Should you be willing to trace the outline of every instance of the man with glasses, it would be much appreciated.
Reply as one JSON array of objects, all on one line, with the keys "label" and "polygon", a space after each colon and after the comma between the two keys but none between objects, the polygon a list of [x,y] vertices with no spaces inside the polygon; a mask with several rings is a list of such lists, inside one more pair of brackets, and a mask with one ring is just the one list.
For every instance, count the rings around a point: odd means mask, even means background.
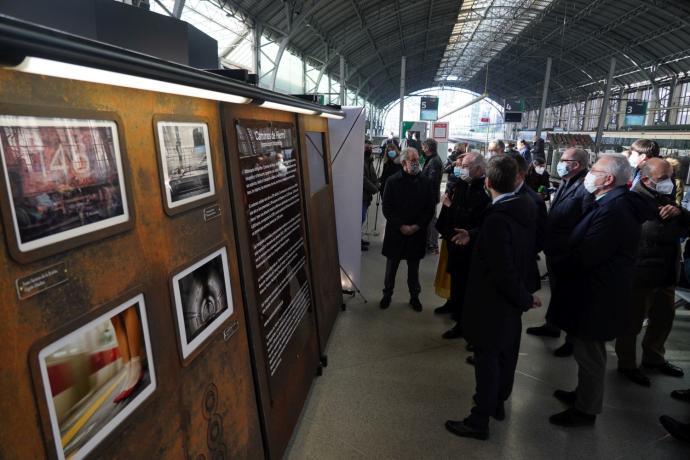
[{"label": "man with glasses", "polygon": [[570,334],[578,370],[578,381],[575,391],[556,390],[553,395],[566,405],[568,409],[549,418],[550,423],[568,427],[593,425],[597,414],[602,412],[606,363],[605,343],[619,336],[631,301],[634,268],[640,239],[642,222],[647,218],[648,203],[628,189],[627,184],[630,177],[630,168],[626,157],[620,154],[609,154],[601,157],[586,175],[583,185],[593,206],[572,231],[564,257],[557,261],[554,266],[562,276],[558,280],[559,288],[553,293],[554,299],[546,318]]},{"label": "man with glasses", "polygon": [[[548,311],[555,307],[554,293],[559,287],[559,281],[560,275],[557,268],[557,261],[564,256],[570,234],[582,217],[585,210],[584,200],[589,195],[582,185],[588,170],[589,154],[582,149],[570,148],[564,152],[557,166],[557,171],[561,179],[560,186],[552,198],[547,223],[546,237],[543,245],[549,277],[552,296]],[[559,328],[547,321],[543,326],[527,328],[526,333],[538,336],[558,338],[560,334]],[[553,353],[558,357],[572,356],[572,344],[566,336],[566,342]]]},{"label": "man with glasses", "polygon": [[680,271],[681,238],[685,236],[690,226],[690,213],[676,205],[673,195],[674,187],[672,165],[660,158],[647,159],[640,170],[640,179],[631,190],[651,203],[650,219],[643,224],[638,256],[635,264],[633,293],[626,323],[629,327],[616,339],[616,353],[618,357],[618,371],[634,383],[647,387],[651,384],[649,377],[638,368],[636,356],[637,338],[645,318],[650,318],[642,343],[642,367],[675,377],[681,377],[685,374],[682,369],[665,360],[665,342],[672,328],[675,315],[675,289]]},{"label": "man with glasses", "polygon": [[382,208],[386,223],[382,253],[387,259],[383,295],[379,305],[382,310],[390,306],[394,289],[396,275],[399,264],[402,259],[407,261],[408,273],[407,282],[410,295],[409,303],[415,311],[422,312],[422,306],[419,299],[421,288],[419,281],[419,264],[426,251],[426,229],[434,214],[436,205],[436,193],[433,189],[429,179],[420,174],[421,170],[417,149],[407,147],[402,150],[400,157],[403,170],[387,179],[383,197]]}]

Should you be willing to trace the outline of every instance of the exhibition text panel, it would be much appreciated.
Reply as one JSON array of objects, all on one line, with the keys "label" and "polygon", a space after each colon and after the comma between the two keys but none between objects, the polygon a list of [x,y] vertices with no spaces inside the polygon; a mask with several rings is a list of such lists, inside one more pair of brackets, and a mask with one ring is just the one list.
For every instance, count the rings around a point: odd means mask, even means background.
[{"label": "exhibition text panel", "polygon": [[241,174],[246,200],[246,211],[251,243],[251,252],[267,356],[270,375],[274,377],[282,362],[284,353],[310,308],[310,288],[306,268],[306,253],[302,223],[298,154],[294,149],[295,139],[293,125],[284,123],[248,121],[239,121],[237,126]]}]

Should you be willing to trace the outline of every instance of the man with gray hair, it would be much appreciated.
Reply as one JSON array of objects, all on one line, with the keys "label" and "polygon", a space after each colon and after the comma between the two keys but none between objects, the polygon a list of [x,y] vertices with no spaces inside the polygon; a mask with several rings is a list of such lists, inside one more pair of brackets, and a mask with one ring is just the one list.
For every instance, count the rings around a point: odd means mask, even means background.
[{"label": "man with gray hair", "polygon": [[421,288],[419,281],[419,264],[426,251],[426,229],[434,214],[436,203],[436,195],[428,179],[422,175],[417,150],[408,146],[401,151],[401,161],[403,170],[390,177],[386,182],[383,197],[382,208],[386,223],[382,252],[387,259],[383,295],[379,305],[382,310],[390,306],[394,289],[397,270],[401,260],[406,260],[408,269],[407,283],[410,295],[409,303],[415,311],[421,312],[423,307],[419,299]]},{"label": "man with gray hair", "polygon": [[505,152],[505,144],[501,139],[497,139],[492,141],[488,144],[487,151],[488,153],[487,158],[490,158],[494,156],[503,155]]},{"label": "man with gray hair", "polygon": [[[462,316],[463,306],[466,294],[472,256],[473,242],[481,224],[484,213],[491,202],[484,188],[484,182],[486,167],[486,163],[482,155],[472,152],[464,155],[456,160],[459,181],[451,192],[444,195],[442,211],[437,222],[437,228],[446,242],[448,249],[448,259],[446,270],[451,275],[450,297],[444,306],[434,309],[436,314],[452,314],[452,319],[457,323],[441,336],[445,339],[456,339],[462,337]],[[470,237],[471,244],[460,244],[456,236],[466,231]]]},{"label": "man with gray hair", "polygon": [[553,293],[554,299],[546,318],[571,336],[575,360],[578,365],[578,382],[575,391],[556,390],[554,396],[570,408],[551,417],[549,422],[566,427],[593,425],[603,406],[604,382],[606,367],[606,353],[605,342],[615,339],[623,332],[623,326],[631,300],[634,268],[640,239],[642,222],[646,220],[648,205],[642,198],[628,190],[627,183],[630,178],[630,168],[626,157],[620,154],[603,155],[586,175],[583,185],[590,195],[593,206],[576,226],[570,236],[564,257],[557,261],[555,266],[563,276],[558,279],[559,288]]}]

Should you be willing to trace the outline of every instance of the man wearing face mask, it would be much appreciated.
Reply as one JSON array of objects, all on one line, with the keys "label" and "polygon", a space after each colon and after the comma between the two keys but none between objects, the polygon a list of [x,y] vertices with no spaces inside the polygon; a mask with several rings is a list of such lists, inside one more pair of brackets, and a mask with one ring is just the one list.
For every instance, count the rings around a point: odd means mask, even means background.
[{"label": "man wearing face mask", "polygon": [[550,187],[550,174],[546,171],[545,160],[539,158],[535,158],[529,167],[525,181],[526,184],[541,196],[544,201],[549,201],[549,196],[548,190]]},{"label": "man wearing face mask", "polygon": [[[374,196],[378,191],[378,179],[375,167],[374,166],[374,160],[372,152],[372,143],[368,139],[365,143],[364,157],[363,176],[363,195],[361,223],[365,222],[368,210]],[[368,251],[369,242],[362,240],[361,241],[361,251]]]},{"label": "man wearing face mask", "polygon": [[660,149],[658,143],[652,140],[644,139],[637,139],[630,147],[628,159],[630,166],[634,169],[633,173],[632,184],[633,186],[637,184],[640,178],[640,170],[646,161],[651,158],[658,158],[660,155]]},{"label": "man wearing face mask", "polygon": [[447,179],[446,192],[450,191],[460,179],[454,174],[454,170],[455,164],[458,158],[466,153],[464,144],[458,143],[454,145],[454,149],[447,159],[444,165],[444,171],[447,175]]},{"label": "man wearing face mask", "polygon": [[650,386],[650,379],[638,368],[636,358],[636,340],[645,318],[650,318],[642,343],[642,367],[656,370],[663,374],[682,378],[684,374],[682,369],[669,363],[664,356],[664,344],[671,330],[675,314],[675,289],[680,271],[680,239],[687,235],[690,218],[690,213],[678,207],[673,199],[674,185],[672,180],[673,170],[670,164],[659,158],[651,158],[646,161],[640,170],[640,180],[630,189],[651,203],[656,210],[655,217],[643,224],[638,256],[635,266],[632,299],[629,309],[627,327],[616,340],[616,353],[618,357],[618,371],[633,382],[643,386]]},{"label": "man wearing face mask", "polygon": [[403,148],[400,156],[403,170],[388,179],[384,191],[382,208],[386,223],[382,252],[387,259],[383,293],[379,308],[385,309],[390,306],[394,289],[397,270],[401,260],[406,260],[408,269],[407,283],[410,295],[409,303],[415,311],[421,312],[423,307],[419,299],[421,288],[419,281],[419,262],[425,256],[426,236],[426,229],[434,213],[436,204],[436,196],[428,179],[420,174],[419,153],[413,148]]},{"label": "man wearing face mask", "polygon": [[[444,195],[442,215],[439,219],[437,228],[448,245],[448,258],[447,271],[451,276],[451,293],[449,301],[443,306],[434,310],[436,314],[452,314],[452,318],[457,323],[441,336],[445,339],[453,339],[460,338],[463,334],[461,320],[471,261],[473,244],[482,222],[483,214],[492,201],[484,190],[484,179],[486,167],[486,163],[482,155],[475,153],[468,153],[457,160],[454,169],[454,175],[460,179],[453,191],[452,196],[448,194]],[[461,245],[456,237],[463,231],[470,235],[470,243]]]},{"label": "man wearing face mask", "polygon": [[[440,200],[440,188],[442,180],[443,170],[443,163],[437,152],[437,141],[429,137],[423,142],[422,147],[425,159],[421,174],[428,179],[435,193],[435,201],[437,204]],[[435,210],[434,215],[426,231],[427,237],[427,249],[430,251],[438,252],[438,243],[439,235],[434,226],[436,221]]]},{"label": "man wearing face mask", "polygon": [[596,415],[602,412],[607,353],[605,343],[621,335],[632,298],[634,267],[640,240],[642,223],[650,216],[650,205],[628,190],[627,183],[630,178],[630,168],[626,158],[620,154],[609,154],[601,157],[587,174],[583,185],[591,195],[592,208],[575,227],[570,236],[564,256],[553,265],[563,276],[558,279],[558,289],[552,293],[552,304],[546,318],[570,335],[578,370],[577,388],[573,391],[556,390],[553,395],[566,405],[569,409],[548,418],[552,424],[569,427],[594,425]]},{"label": "man wearing face mask", "polygon": [[[548,310],[555,309],[558,296],[553,294],[560,288],[559,281],[563,276],[556,267],[559,260],[563,258],[567,248],[567,243],[572,231],[581,219],[587,208],[585,200],[589,194],[583,186],[584,179],[587,173],[589,154],[582,149],[570,148],[564,152],[557,166],[557,171],[562,180],[552,199],[547,221],[547,233],[544,242],[544,249],[552,294]],[[560,329],[547,321],[541,326],[527,328],[525,333],[533,335],[558,338],[560,334]],[[564,357],[572,356],[572,345],[566,336],[566,342],[553,353],[557,356]]]}]

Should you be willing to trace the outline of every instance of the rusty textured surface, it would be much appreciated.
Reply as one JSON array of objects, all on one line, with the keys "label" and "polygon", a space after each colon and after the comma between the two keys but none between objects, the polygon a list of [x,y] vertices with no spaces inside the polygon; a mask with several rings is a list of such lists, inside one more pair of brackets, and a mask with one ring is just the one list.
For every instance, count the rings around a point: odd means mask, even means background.
[{"label": "rusty textured surface", "polygon": [[[239,249],[243,268],[242,272],[253,353],[260,409],[263,415],[263,426],[267,457],[275,459],[282,458],[298,420],[319,364],[319,348],[314,309],[309,309],[307,318],[297,330],[284,353],[281,368],[273,379],[269,375],[259,307],[257,281],[252,275],[252,267],[249,247],[240,244]],[[238,241],[250,241],[246,212],[247,199],[243,190],[237,150],[237,135],[235,124],[238,120],[256,120],[293,123],[297,129],[297,119],[292,113],[269,110],[258,107],[221,104],[222,120],[227,154],[228,172],[232,186]],[[300,187],[303,208],[306,201],[303,187]],[[314,301],[312,293],[312,306]]]},{"label": "rusty textured surface", "polygon": [[[324,160],[327,173],[327,185],[313,194],[307,194],[307,220],[309,253],[313,275],[312,284],[314,288],[314,293],[321,354],[325,354],[327,342],[343,303],[342,289],[340,281],[340,270],[333,193],[332,173],[328,137],[328,124],[327,119],[316,116],[300,115],[300,130],[299,134],[301,145],[306,145],[305,132],[319,132],[323,134],[324,144]],[[300,150],[305,171],[303,178],[305,185],[305,190],[310,190],[309,181],[310,175],[308,171],[309,163],[305,147]]]},{"label": "rusty textured surface", "polygon": [[[158,384],[155,393],[121,425],[98,449],[98,458],[191,458],[259,458],[264,457],[251,367],[229,195],[216,102],[23,74],[0,69],[0,102],[42,107],[71,108],[111,111],[120,114],[131,174],[127,176],[133,194],[135,225],[133,230],[60,254],[27,264],[19,264],[9,258],[4,233],[0,259],[0,400],[0,458],[33,459],[46,457],[46,451],[31,380],[29,350],[35,341],[134,286],[141,285],[146,299],[152,346]],[[164,213],[160,189],[152,120],[153,114],[182,114],[208,118],[218,203],[222,210],[222,217],[206,223],[202,217],[203,206],[171,218]],[[169,285],[174,268],[187,264],[222,241],[227,245],[235,310],[230,320],[239,321],[239,331],[227,341],[223,340],[221,328],[211,339],[202,353],[187,367],[182,366],[178,350]],[[13,286],[14,280],[58,262],[65,262],[69,272],[69,282],[25,300],[19,301]],[[216,388],[217,402],[210,413],[203,403],[209,388]],[[209,437],[209,426],[220,420],[223,435]],[[224,456],[218,456],[221,446],[225,446]]]}]

